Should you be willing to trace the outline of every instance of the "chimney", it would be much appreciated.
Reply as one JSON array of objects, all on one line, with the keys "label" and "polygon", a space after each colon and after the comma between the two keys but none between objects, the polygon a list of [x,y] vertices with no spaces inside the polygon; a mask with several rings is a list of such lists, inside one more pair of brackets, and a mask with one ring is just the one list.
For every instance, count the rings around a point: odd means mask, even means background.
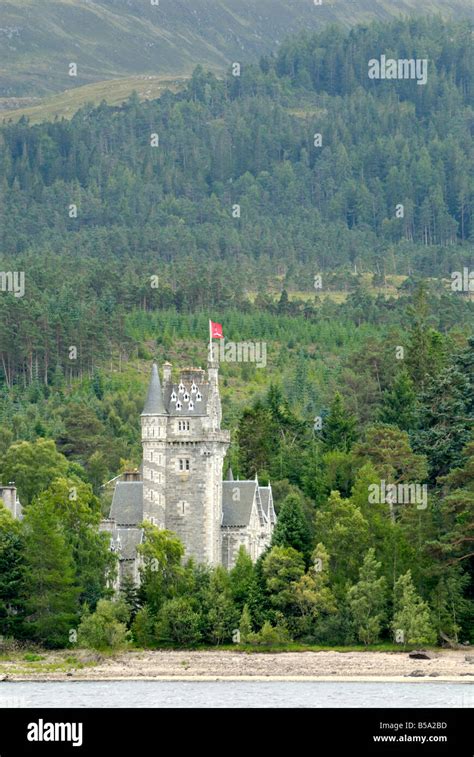
[{"label": "chimney", "polygon": [[163,376],[164,384],[171,384],[171,378],[172,364],[168,362],[165,362],[163,366]]},{"label": "chimney", "polygon": [[126,482],[135,482],[140,481],[140,472],[137,468],[133,470],[128,470],[124,471],[123,476],[123,481]]}]

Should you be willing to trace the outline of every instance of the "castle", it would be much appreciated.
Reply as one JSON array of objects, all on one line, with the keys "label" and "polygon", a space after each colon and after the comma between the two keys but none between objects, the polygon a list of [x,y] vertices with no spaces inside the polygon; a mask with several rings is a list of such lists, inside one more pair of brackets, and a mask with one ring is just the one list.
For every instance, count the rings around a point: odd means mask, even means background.
[{"label": "castle", "polygon": [[143,539],[142,521],[146,521],[175,533],[184,545],[186,558],[211,565],[222,565],[230,570],[234,565],[239,550],[242,545],[255,562],[270,543],[276,519],[273,503],[271,486],[260,486],[258,481],[234,481],[231,470],[223,481],[223,463],[230,441],[230,432],[221,429],[221,406],[218,382],[218,363],[210,359],[207,373],[201,368],[182,369],[178,383],[172,382],[172,364],[164,363],[162,388],[157,365],[153,365],[146,401],[141,417],[141,431],[143,458],[140,470],[127,472],[116,483],[108,519],[102,522],[101,529],[110,532],[112,549],[117,550],[120,566],[117,586],[126,572],[139,582],[139,559],[137,548]]}]

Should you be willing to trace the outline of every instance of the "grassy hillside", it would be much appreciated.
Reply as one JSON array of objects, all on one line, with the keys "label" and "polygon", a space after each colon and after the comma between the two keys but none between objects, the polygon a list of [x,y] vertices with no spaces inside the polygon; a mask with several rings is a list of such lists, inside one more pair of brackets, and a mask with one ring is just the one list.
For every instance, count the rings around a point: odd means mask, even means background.
[{"label": "grassy hillside", "polygon": [[28,118],[32,124],[44,121],[54,121],[56,117],[70,118],[83,106],[88,103],[98,104],[103,101],[112,106],[121,104],[130,96],[132,92],[136,92],[140,100],[149,100],[159,98],[164,90],[177,91],[186,77],[176,77],[172,78],[163,76],[142,75],[103,81],[74,88],[43,98],[39,98],[37,102],[25,104],[18,102],[19,107],[2,111],[0,106],[0,120],[15,121],[24,116]]},{"label": "grassy hillside", "polygon": [[[436,12],[457,17],[465,16],[472,12],[471,0],[378,0],[323,0],[322,6],[315,6],[311,0],[160,0],[159,6],[152,6],[149,0],[41,0],[0,0],[0,98],[37,97],[105,80],[146,74],[174,76],[188,74],[198,62],[213,70],[224,69],[232,60],[248,60],[275,49],[285,36],[302,29],[312,30],[335,20],[348,25],[371,18],[384,18],[396,14]],[[70,77],[68,71],[70,61],[78,64],[78,77]]]}]

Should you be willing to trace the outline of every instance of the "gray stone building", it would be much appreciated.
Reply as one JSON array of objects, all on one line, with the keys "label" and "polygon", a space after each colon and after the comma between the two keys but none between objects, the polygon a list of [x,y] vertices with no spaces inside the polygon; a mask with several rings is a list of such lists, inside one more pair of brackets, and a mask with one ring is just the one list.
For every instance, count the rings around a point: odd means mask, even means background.
[{"label": "gray stone building", "polygon": [[178,383],[173,381],[169,362],[163,366],[163,387],[160,380],[157,364],[153,365],[147,396],[141,419],[143,458],[140,470],[127,472],[116,483],[109,516],[102,524],[102,529],[110,532],[112,548],[118,552],[120,559],[119,581],[126,572],[139,582],[139,560],[136,549],[144,537],[140,523],[147,520],[160,528],[174,532],[185,546],[185,558],[193,557],[197,562],[212,565],[222,564],[229,569],[233,567],[240,546],[244,546],[254,561],[269,545],[276,519],[270,486],[261,487],[257,481],[233,481],[232,471],[223,482],[223,462],[231,440],[229,432],[221,429],[221,405],[219,392],[217,363],[209,362],[207,373],[201,368],[182,369]]},{"label": "gray stone building", "polygon": [[8,510],[9,510],[12,516],[17,519],[22,519],[22,507],[19,499],[18,498],[16,486],[12,481],[7,485],[0,484],[0,499]]}]

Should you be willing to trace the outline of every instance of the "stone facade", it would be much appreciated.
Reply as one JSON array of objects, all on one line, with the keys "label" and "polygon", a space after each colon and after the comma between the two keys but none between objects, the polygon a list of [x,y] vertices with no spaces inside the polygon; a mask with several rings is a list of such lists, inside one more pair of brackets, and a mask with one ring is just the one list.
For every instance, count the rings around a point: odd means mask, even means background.
[{"label": "stone facade", "polygon": [[17,490],[14,483],[10,483],[7,485],[0,484],[0,499],[10,512],[14,518],[21,519],[22,517],[22,507],[17,495]]},{"label": "stone facade", "polygon": [[111,544],[120,554],[120,574],[129,573],[138,581],[139,569],[136,548],[143,536],[139,525],[145,520],[175,533],[185,546],[185,559],[193,557],[198,563],[222,564],[229,569],[233,567],[240,546],[244,546],[254,561],[270,543],[275,520],[271,487],[260,487],[257,480],[248,482],[234,481],[231,473],[229,480],[223,482],[223,463],[230,441],[230,433],[221,429],[221,406],[219,392],[217,363],[209,362],[207,371],[192,368],[181,370],[178,382],[173,382],[170,363],[164,364],[162,388],[157,367],[154,363],[146,401],[141,418],[143,459],[141,470],[125,474],[116,484],[109,518],[101,526],[111,534]]}]

